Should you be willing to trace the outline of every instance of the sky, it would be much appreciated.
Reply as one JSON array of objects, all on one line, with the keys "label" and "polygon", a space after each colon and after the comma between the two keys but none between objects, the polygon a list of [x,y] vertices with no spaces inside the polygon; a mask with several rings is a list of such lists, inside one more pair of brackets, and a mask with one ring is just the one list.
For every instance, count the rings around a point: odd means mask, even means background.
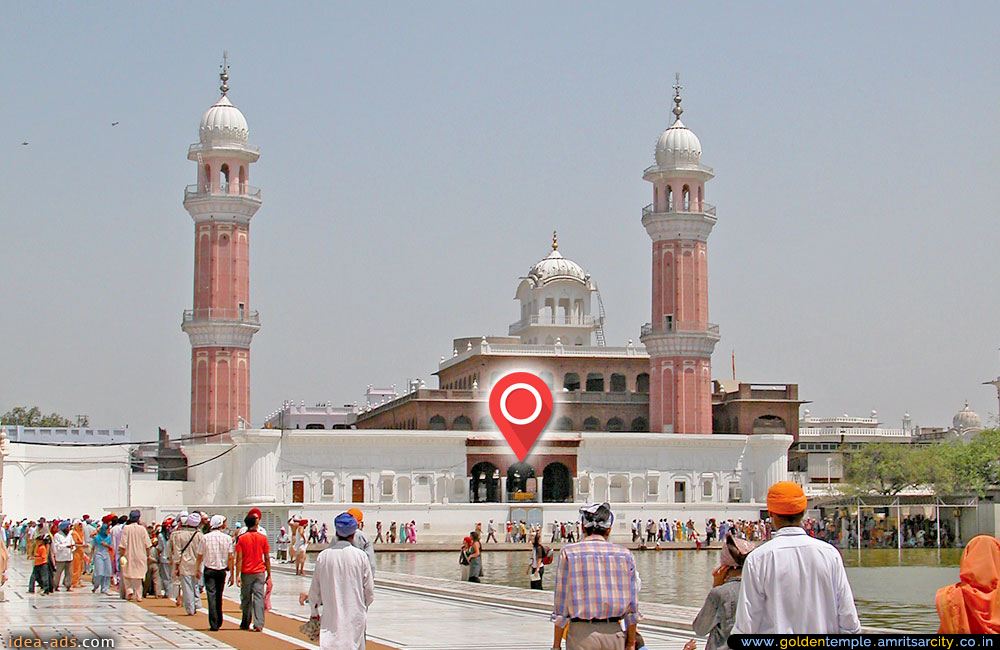
[{"label": "sky", "polygon": [[742,381],[797,383],[813,415],[870,414],[896,427],[906,411],[922,426],[947,425],[966,400],[988,420],[997,418],[997,393],[981,383],[1000,375],[1000,304],[997,277],[1000,76],[997,3],[528,3],[11,3],[0,4],[0,238],[0,412],[24,403],[67,415],[88,414],[93,425],[131,427],[135,439],[150,439],[160,425],[176,436],[189,433],[190,344],[180,329],[182,311],[193,303],[193,223],[181,204],[183,187],[196,181],[196,166],[185,158],[203,112],[217,100],[222,50],[230,52],[230,98],[243,112],[262,155],[249,174],[264,200],[251,225],[251,308],[259,310],[262,326],[252,345],[252,423],[258,424],[285,399],[341,404],[360,401],[368,383],[383,386],[419,377],[436,387],[437,359],[452,352],[452,338],[505,333],[520,312],[513,296],[519,277],[548,252],[552,230],[559,230],[560,251],[590,271],[603,296],[609,345],[624,345],[650,317],[650,241],[639,220],[652,189],[642,178],[659,134],[669,125],[674,72],[682,74],[684,121],[701,139],[704,163],[716,169],[705,198],[718,206],[718,222],[709,240],[710,315],[723,334],[712,361],[715,378],[731,378],[731,354]]}]

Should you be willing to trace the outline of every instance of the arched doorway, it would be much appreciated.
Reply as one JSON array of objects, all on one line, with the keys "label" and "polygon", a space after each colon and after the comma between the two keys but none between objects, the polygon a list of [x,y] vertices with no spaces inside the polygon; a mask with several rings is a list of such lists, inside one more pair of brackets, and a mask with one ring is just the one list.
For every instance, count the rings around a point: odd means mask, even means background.
[{"label": "arched doorway", "polygon": [[464,415],[460,415],[454,419],[452,426],[452,430],[471,431],[472,429],[472,424],[470,419]]},{"label": "arched doorway", "polygon": [[476,503],[481,502],[500,502],[500,481],[498,467],[486,461],[482,461],[473,466],[470,478],[470,502]]},{"label": "arched doorway", "polygon": [[[508,495],[512,495],[518,492],[528,492],[534,490],[529,490],[529,479],[534,479],[536,475],[535,470],[531,465],[525,462],[521,462],[510,465],[507,474],[507,489]],[[536,481],[531,481],[532,486]]]},{"label": "arched doorway", "polygon": [[542,502],[566,502],[571,500],[571,491],[572,483],[569,470],[566,465],[560,462],[552,462],[545,466],[543,471],[542,494]]}]

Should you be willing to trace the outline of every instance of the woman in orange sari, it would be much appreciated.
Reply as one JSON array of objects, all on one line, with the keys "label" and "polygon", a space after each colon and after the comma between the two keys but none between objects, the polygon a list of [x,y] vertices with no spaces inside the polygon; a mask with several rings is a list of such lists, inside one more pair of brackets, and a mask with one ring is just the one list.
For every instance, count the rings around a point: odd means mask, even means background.
[{"label": "woman in orange sari", "polygon": [[981,535],[972,539],[964,550],[960,563],[960,580],[957,584],[939,589],[935,601],[940,620],[939,634],[1000,634],[1000,541],[991,536]]},{"label": "woman in orange sari", "polygon": [[73,588],[81,587],[81,579],[85,564],[87,560],[85,553],[85,542],[83,532],[83,525],[81,520],[77,519],[74,523],[71,533],[74,545],[72,564],[72,584]]}]

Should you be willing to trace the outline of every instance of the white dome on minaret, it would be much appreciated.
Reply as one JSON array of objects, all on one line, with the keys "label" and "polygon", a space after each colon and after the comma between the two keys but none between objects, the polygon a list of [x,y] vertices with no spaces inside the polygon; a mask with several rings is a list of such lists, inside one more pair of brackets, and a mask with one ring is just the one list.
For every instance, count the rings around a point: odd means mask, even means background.
[{"label": "white dome on minaret", "polygon": [[199,129],[199,138],[202,143],[225,143],[246,144],[248,140],[248,124],[242,112],[230,102],[224,93],[219,100],[211,107],[206,112],[202,118]]},{"label": "white dome on minaret", "polygon": [[220,86],[221,96],[219,100],[205,112],[201,120],[199,131],[199,139],[201,143],[219,143],[246,144],[248,140],[248,124],[242,112],[230,102],[227,96],[228,89],[228,64],[224,61],[220,76],[221,82]]},{"label": "white dome on minaret", "polygon": [[663,132],[657,142],[655,149],[655,159],[658,167],[665,169],[700,165],[700,158],[702,151],[700,140],[680,119],[682,113],[679,80],[675,86],[674,107],[672,111],[675,117],[674,123]]},{"label": "white dome on minaret", "polygon": [[655,157],[657,165],[662,168],[677,167],[700,164],[700,158],[702,151],[701,144],[697,136],[678,119],[662,133],[657,142],[655,150]]}]

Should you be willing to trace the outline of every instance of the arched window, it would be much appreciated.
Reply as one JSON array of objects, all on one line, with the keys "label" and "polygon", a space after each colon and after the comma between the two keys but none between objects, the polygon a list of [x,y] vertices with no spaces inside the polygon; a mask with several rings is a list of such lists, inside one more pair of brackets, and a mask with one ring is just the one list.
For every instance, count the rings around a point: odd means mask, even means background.
[{"label": "arched window", "polygon": [[324,424],[320,423],[308,423],[305,428],[308,430],[325,429],[325,428]]},{"label": "arched window", "polygon": [[623,420],[618,417],[613,417],[608,421],[607,426],[607,430],[611,432],[619,432],[623,430],[624,426]]},{"label": "arched window", "polygon": [[671,185],[667,185],[666,190],[666,207],[665,211],[669,212],[673,211],[673,193]]},{"label": "arched window", "polygon": [[626,392],[627,387],[626,384],[626,379],[625,375],[617,373],[613,373],[610,378],[610,392]]},{"label": "arched window", "polygon": [[557,421],[555,429],[561,431],[568,431],[573,430],[573,423],[571,419],[567,417],[562,417]]},{"label": "arched window", "polygon": [[604,378],[602,373],[588,373],[586,381],[586,392],[604,392]]},{"label": "arched window", "polygon": [[754,419],[752,431],[753,434],[782,434],[786,433],[786,423],[782,418],[772,415],[764,415]]},{"label": "arched window", "polygon": [[472,425],[471,420],[467,417],[462,415],[455,418],[452,425],[452,430],[468,431],[472,431]]},{"label": "arched window", "polygon": [[649,382],[650,378],[648,373],[640,373],[636,379],[636,393],[649,393]]},{"label": "arched window", "polygon": [[690,190],[688,185],[684,185],[682,190],[683,210],[688,212],[690,209]]},{"label": "arched window", "polygon": [[446,430],[446,422],[444,418],[440,415],[436,415],[430,418],[428,428],[431,430]]},{"label": "arched window", "polygon": [[564,378],[563,387],[565,391],[572,392],[580,390],[580,380],[577,373],[570,372],[565,374]]},{"label": "arched window", "polygon": [[613,503],[622,503],[628,501],[628,478],[624,476],[613,476],[610,482],[610,489],[609,500]]},{"label": "arched window", "polygon": [[649,427],[648,422],[644,417],[638,417],[633,419],[630,426],[630,431],[635,432],[648,432]]},{"label": "arched window", "polygon": [[600,427],[600,421],[595,417],[591,416],[584,420],[583,427],[584,431],[598,431]]},{"label": "arched window", "polygon": [[219,190],[224,193],[229,193],[229,186],[230,174],[228,164],[223,164],[220,169]]},{"label": "arched window", "polygon": [[207,193],[211,191],[211,172],[209,164],[206,163],[204,166],[204,170],[203,187],[202,191]]},{"label": "arched window", "polygon": [[334,481],[328,478],[324,480],[322,486],[322,494],[323,498],[332,500],[334,496]]}]

